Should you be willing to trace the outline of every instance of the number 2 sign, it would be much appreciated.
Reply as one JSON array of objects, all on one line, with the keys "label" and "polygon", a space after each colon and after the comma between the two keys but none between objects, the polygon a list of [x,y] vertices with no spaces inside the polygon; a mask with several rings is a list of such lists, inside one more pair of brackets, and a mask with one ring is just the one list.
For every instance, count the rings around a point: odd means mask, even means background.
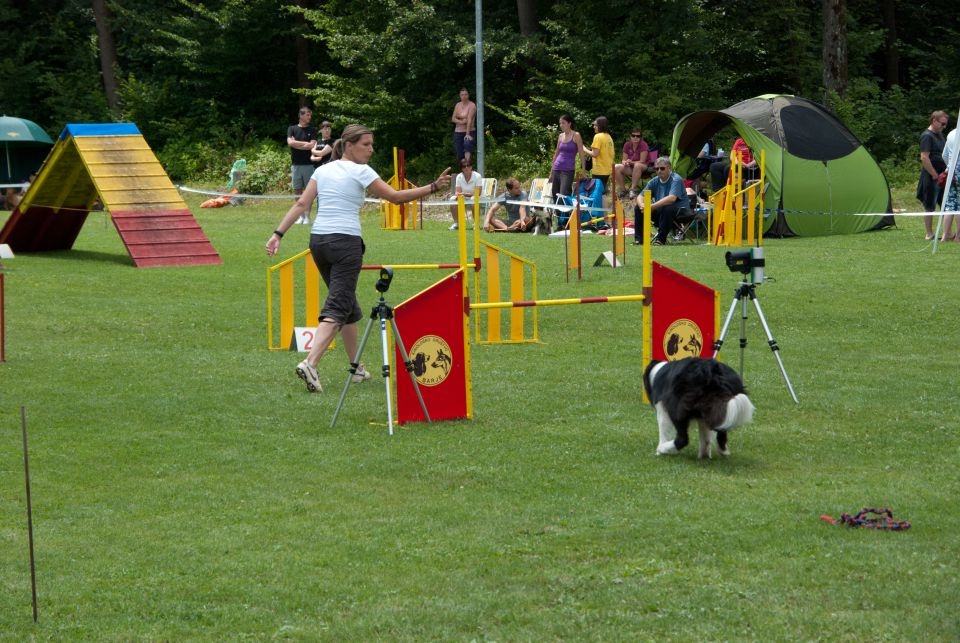
[{"label": "number 2 sign", "polygon": [[[294,332],[294,339],[296,343],[296,350],[299,352],[308,352],[312,350],[315,337],[316,327],[295,327]],[[329,348],[333,348],[335,346],[335,342],[331,341]]]}]

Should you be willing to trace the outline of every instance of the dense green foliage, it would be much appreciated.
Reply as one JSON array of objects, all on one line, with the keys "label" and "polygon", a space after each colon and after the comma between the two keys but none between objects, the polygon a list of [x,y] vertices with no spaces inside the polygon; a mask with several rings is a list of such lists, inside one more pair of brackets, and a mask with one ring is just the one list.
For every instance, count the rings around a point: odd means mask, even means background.
[{"label": "dense green foliage", "polygon": [[[104,96],[94,15],[89,0],[0,0],[0,111],[34,120],[54,135],[65,123],[119,119],[137,122],[176,179],[218,177],[236,156],[252,157],[268,139],[281,144],[301,99],[314,105],[316,114],[338,123],[363,122],[377,130],[381,164],[395,145],[406,149],[412,175],[429,175],[450,162],[449,117],[459,86],[474,88],[474,5],[453,0],[302,0],[294,5],[272,0],[183,0],[173,3],[109,0],[109,27],[115,41],[118,106],[112,114]],[[934,108],[953,111],[960,63],[960,33],[940,4],[929,2],[846,0],[850,79],[844,96],[824,97],[821,79],[823,27],[820,1],[796,0],[773,3],[756,0],[619,0],[595,1],[521,0],[537,9],[536,31],[521,35],[516,2],[484,4],[484,84],[489,173],[543,174],[555,141],[551,132],[560,113],[570,112],[584,132],[592,116],[607,115],[617,139],[636,123],[644,126],[650,141],[669,142],[674,122],[690,111],[719,108],[762,93],[790,93],[828,102],[879,159],[903,159]],[[310,89],[298,89],[298,38],[302,65],[311,73]],[[893,36],[897,67],[889,71],[886,36]],[[884,19],[879,5],[892,7],[892,19]]]},{"label": "dense green foliage", "polygon": [[[376,379],[351,389],[336,428],[327,429],[346,371],[342,347],[325,356],[319,366],[326,392],[310,396],[294,373],[295,353],[266,351],[265,268],[264,242],[284,210],[278,202],[209,211],[187,196],[201,225],[224,259],[224,265],[135,270],[113,226],[99,213],[92,214],[72,251],[20,254],[7,264],[7,363],[0,364],[0,641],[819,641],[956,641],[960,636],[958,614],[960,535],[956,374],[957,242],[931,256],[918,219],[899,219],[899,228],[868,234],[766,241],[767,274],[775,278],[758,292],[801,404],[791,401],[752,308],[747,322],[746,381],[758,409],[754,423],[733,433],[730,458],[699,463],[691,450],[674,458],[656,457],[656,414],[639,400],[639,303],[540,308],[540,345],[471,346],[475,420],[403,426],[387,437],[383,382]],[[640,283],[639,251],[631,245],[625,268],[585,268],[583,281],[565,282],[561,240],[519,235],[485,237],[538,263],[538,294],[544,298],[636,294]],[[455,236],[436,218],[418,232],[384,232],[373,209],[362,214],[369,263],[450,261],[456,257]],[[724,313],[738,278],[725,268],[722,247],[673,245],[653,250],[654,258],[720,291]],[[40,624],[32,621],[19,405],[27,407]],[[846,529],[818,518],[885,504],[914,527],[902,534]],[[387,299],[396,304],[438,278],[438,272],[399,270]],[[307,226],[296,226],[284,237],[281,258],[292,256],[307,243]],[[372,274],[365,273],[358,290],[364,309],[376,300]],[[585,260],[609,248],[609,239],[584,238]],[[737,364],[736,320],[723,353],[730,364]],[[376,330],[364,354],[368,367],[381,359]]]}]

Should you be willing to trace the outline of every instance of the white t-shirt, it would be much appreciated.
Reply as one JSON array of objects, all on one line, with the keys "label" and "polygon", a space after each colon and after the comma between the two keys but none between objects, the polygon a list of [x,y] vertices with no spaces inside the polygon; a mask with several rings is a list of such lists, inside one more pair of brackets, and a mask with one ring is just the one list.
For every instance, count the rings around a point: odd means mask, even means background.
[{"label": "white t-shirt", "polygon": [[[455,184],[457,189],[467,198],[472,198],[475,188],[480,188],[482,193],[482,186],[483,178],[477,171],[472,171],[471,178],[468,182],[462,172],[457,175]],[[456,194],[457,190],[455,190],[454,195]]]},{"label": "white t-shirt", "polygon": [[947,135],[945,144],[942,155],[944,161],[947,165],[948,171],[950,167],[950,159],[952,156],[952,150],[956,145],[957,129],[954,129]]},{"label": "white t-shirt", "polygon": [[342,234],[361,236],[361,228],[359,218],[359,211],[363,204],[366,188],[380,176],[367,165],[362,165],[346,160],[337,160],[318,167],[310,178],[317,184],[317,213],[311,229],[311,234]]}]

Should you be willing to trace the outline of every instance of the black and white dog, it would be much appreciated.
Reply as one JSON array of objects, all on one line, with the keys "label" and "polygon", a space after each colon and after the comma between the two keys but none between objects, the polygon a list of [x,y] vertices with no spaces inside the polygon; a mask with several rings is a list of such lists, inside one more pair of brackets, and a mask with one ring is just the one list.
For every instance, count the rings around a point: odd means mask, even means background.
[{"label": "black and white dog", "polygon": [[700,437],[699,458],[710,458],[711,432],[716,432],[719,451],[723,455],[729,455],[727,432],[750,422],[755,408],[747,396],[741,377],[730,367],[713,359],[690,357],[679,360],[664,362],[652,361],[644,371],[643,382],[647,396],[657,412],[660,440],[656,451],[657,455],[676,454],[689,443],[688,426],[691,420],[698,420]]}]

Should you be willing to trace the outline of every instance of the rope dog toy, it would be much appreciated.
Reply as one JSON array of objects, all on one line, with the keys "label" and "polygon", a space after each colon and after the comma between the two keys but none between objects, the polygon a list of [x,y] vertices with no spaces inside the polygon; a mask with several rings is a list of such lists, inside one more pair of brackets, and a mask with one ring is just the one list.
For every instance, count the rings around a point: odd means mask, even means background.
[{"label": "rope dog toy", "polygon": [[[897,521],[893,520],[893,512],[888,508],[882,508],[880,509],[869,507],[862,510],[854,516],[847,513],[842,513],[839,520],[826,515],[822,515],[821,519],[832,524],[845,525],[852,527],[862,527],[885,530],[904,530],[908,529],[913,525],[908,521]],[[868,514],[873,514],[878,517],[869,518]]]}]

